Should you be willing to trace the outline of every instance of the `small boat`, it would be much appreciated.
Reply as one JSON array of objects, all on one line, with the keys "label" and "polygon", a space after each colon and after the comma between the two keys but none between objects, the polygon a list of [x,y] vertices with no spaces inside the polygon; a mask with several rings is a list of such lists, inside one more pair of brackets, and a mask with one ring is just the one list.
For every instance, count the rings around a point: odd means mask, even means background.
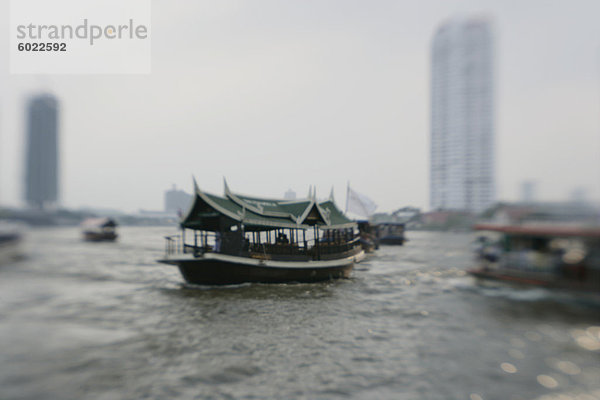
[{"label": "small boat", "polygon": [[560,225],[487,225],[476,225],[475,229],[484,233],[478,239],[476,252],[479,266],[467,272],[478,278],[501,281],[524,285],[592,292],[600,294],[600,228],[579,227]]},{"label": "small boat", "polygon": [[406,240],[405,235],[405,223],[389,222],[384,223],[380,223],[375,225],[376,233],[378,240],[381,245],[403,245]]},{"label": "small boat", "polygon": [[205,285],[222,285],[252,282],[268,283],[311,282],[350,277],[354,264],[365,255],[360,246],[356,223],[345,217],[332,200],[318,202],[315,196],[302,200],[276,200],[244,196],[231,192],[225,182],[225,193],[223,197],[201,191],[194,180],[195,192],[194,201],[189,211],[180,223],[182,231],[180,235],[166,237],[165,257],[158,262],[177,266],[187,283]]},{"label": "small boat", "polygon": [[23,244],[24,238],[21,227],[17,225],[9,223],[0,223],[0,265],[6,263],[20,259],[24,256]]},{"label": "small boat", "polygon": [[112,218],[88,218],[82,222],[81,226],[84,240],[96,242],[105,241],[115,241],[119,235],[116,232],[117,223]]}]

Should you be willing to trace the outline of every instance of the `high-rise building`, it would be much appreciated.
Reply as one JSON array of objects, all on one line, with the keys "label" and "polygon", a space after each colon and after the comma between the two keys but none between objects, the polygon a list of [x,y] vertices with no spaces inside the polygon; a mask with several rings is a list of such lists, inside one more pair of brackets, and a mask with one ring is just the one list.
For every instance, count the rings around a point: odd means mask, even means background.
[{"label": "high-rise building", "polygon": [[48,93],[30,98],[27,106],[26,123],[26,130],[27,140],[26,144],[25,187],[25,199],[28,205],[39,209],[57,204],[59,193],[59,160],[58,149],[59,113],[59,106],[56,97]]},{"label": "high-rise building", "polygon": [[186,213],[191,205],[193,200],[193,196],[189,194],[182,190],[177,189],[176,185],[173,185],[172,189],[164,192],[164,211],[168,213],[177,214],[181,214]]},{"label": "high-rise building", "polygon": [[490,22],[482,17],[472,19],[454,19],[442,25],[435,34],[432,45],[431,63],[431,118],[430,205],[432,209],[455,210],[474,212],[480,212],[492,205],[495,200],[494,141],[494,119],[493,36]]},{"label": "high-rise building", "polygon": [[287,200],[296,200],[296,192],[291,189],[289,189],[285,192],[284,197],[284,199]]},{"label": "high-rise building", "polygon": [[521,190],[520,201],[524,203],[532,203],[536,201],[536,182],[534,181],[523,181],[521,184]]}]

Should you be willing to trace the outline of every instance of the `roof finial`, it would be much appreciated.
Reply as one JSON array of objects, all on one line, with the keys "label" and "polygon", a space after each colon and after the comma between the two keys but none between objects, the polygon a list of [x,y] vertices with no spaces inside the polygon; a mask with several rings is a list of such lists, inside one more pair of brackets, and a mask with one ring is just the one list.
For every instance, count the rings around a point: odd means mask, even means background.
[{"label": "roof finial", "polygon": [[332,185],[330,193],[329,200],[333,203],[335,203],[334,196],[334,186]]},{"label": "roof finial", "polygon": [[228,191],[230,191],[227,183],[226,178],[227,177],[223,176],[224,192],[226,194],[230,192]]},{"label": "roof finial", "polygon": [[312,198],[316,203],[316,185],[313,185],[313,189]]},{"label": "roof finial", "polygon": [[194,189],[194,193],[196,193],[200,190],[199,189],[198,185],[194,176],[192,175]]},{"label": "roof finial", "polygon": [[348,212],[348,202],[350,190],[350,183],[348,179],[347,184],[346,202],[345,214],[349,213]]}]

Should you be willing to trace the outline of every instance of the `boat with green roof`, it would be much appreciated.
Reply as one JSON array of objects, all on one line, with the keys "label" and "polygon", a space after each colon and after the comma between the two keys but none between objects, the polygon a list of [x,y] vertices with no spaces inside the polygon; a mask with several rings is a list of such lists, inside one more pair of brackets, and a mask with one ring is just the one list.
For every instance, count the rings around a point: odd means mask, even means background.
[{"label": "boat with green roof", "polygon": [[203,285],[222,285],[255,282],[267,283],[312,282],[349,277],[355,264],[365,256],[361,248],[356,222],[349,219],[338,209],[332,197],[326,201],[317,201],[314,191],[307,199],[293,200],[280,200],[260,198],[232,193],[225,182],[224,197],[202,192],[194,180],[194,200],[189,210],[180,223],[181,231],[179,235],[166,237],[165,257],[158,262],[177,266],[187,283]]}]

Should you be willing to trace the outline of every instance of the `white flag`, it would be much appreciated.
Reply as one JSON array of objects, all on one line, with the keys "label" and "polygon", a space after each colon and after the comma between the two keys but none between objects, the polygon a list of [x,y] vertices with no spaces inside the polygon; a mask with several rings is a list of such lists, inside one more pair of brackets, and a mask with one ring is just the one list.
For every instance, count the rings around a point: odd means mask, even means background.
[{"label": "white flag", "polygon": [[354,191],[348,187],[347,194],[347,199],[346,210],[361,216],[368,217],[377,209],[377,205],[370,199],[364,195],[358,193]]}]

